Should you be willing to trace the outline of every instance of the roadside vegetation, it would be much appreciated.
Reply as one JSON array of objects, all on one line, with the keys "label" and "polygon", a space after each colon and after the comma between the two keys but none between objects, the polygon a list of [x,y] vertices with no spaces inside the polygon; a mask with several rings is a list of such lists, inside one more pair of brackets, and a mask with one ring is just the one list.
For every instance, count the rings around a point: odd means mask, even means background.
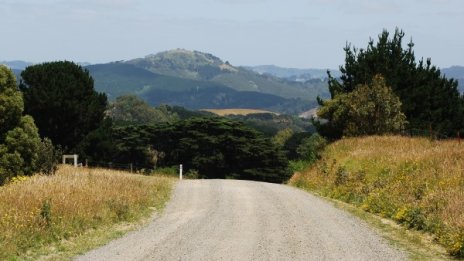
[{"label": "roadside vegetation", "polygon": [[424,138],[410,138],[398,136],[371,136],[367,137],[343,139],[328,146],[322,153],[322,158],[309,169],[293,176],[289,183],[295,186],[353,204],[362,209],[396,221],[408,228],[422,230],[433,234],[437,242],[445,246],[451,255],[464,257],[464,162],[462,158],[464,154],[464,144],[455,140],[443,141],[434,141]]},{"label": "roadside vegetation", "polygon": [[[135,222],[152,213],[153,208],[160,211],[169,198],[174,179],[167,176],[145,176],[110,170],[100,169],[75,168],[67,166],[60,166],[56,175],[48,176],[37,175],[30,177],[17,177],[10,183],[0,188],[0,260],[12,260],[28,258],[35,259],[36,250],[49,246],[57,245],[64,241],[73,242],[93,231],[104,227],[109,229],[104,233],[110,233],[113,226],[125,222]],[[78,251],[83,251],[105,242],[96,242],[94,246],[86,246]],[[93,241],[90,237],[86,241]],[[46,251],[40,255],[47,255]]]},{"label": "roadside vegetation", "polygon": [[[364,210],[398,222],[407,228],[420,230],[432,234],[436,241],[445,247],[450,255],[464,258],[464,144],[455,139],[437,141],[434,137],[458,137],[464,132],[464,98],[457,89],[457,82],[442,75],[429,59],[416,62],[411,41],[404,50],[401,42],[405,34],[397,28],[392,38],[386,30],[380,34],[376,43],[371,38],[366,49],[358,49],[348,44],[344,49],[346,55],[345,64],[340,67],[341,75],[340,80],[329,76],[329,88],[332,100],[318,100],[321,106],[317,113],[318,118],[313,120],[318,133],[332,143],[324,149],[325,144],[315,147],[306,146],[311,153],[290,166],[296,171],[289,184],[352,204]],[[416,130],[428,130],[428,137],[408,138],[399,135]]]}]

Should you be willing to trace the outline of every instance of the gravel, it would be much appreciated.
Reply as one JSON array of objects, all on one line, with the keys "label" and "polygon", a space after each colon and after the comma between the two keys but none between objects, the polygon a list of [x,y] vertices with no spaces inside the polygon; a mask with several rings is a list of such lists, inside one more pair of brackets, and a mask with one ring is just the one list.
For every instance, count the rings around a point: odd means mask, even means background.
[{"label": "gravel", "polygon": [[289,186],[249,181],[227,180],[186,180],[178,183],[170,202],[161,216],[157,217],[147,226],[75,259],[78,260],[293,260],[406,260],[405,254],[389,245],[360,220],[334,207],[322,199]]}]

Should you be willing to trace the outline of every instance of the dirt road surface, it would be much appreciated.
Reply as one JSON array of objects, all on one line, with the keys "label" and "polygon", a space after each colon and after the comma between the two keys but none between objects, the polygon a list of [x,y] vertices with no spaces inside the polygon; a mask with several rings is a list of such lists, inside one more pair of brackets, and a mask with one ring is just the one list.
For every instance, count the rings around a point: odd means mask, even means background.
[{"label": "dirt road surface", "polygon": [[230,180],[188,180],[179,182],[176,187],[173,196],[164,213],[157,217],[147,226],[77,258],[79,260],[241,260],[406,260],[405,254],[389,245],[358,219],[334,207],[329,203],[317,197],[289,186],[257,182]]}]

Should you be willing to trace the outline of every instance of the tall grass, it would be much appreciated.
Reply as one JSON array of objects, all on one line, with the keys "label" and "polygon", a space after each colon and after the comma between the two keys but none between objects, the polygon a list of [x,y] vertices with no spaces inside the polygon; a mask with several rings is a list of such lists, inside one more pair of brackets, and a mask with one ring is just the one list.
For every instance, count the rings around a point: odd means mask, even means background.
[{"label": "tall grass", "polygon": [[132,221],[148,213],[150,207],[161,208],[169,197],[173,179],[166,177],[150,177],[103,169],[89,169],[61,166],[55,176],[34,176],[22,181],[0,187],[0,260],[11,259],[22,255],[28,251],[65,239],[77,237],[88,230],[124,221]]},{"label": "tall grass", "polygon": [[464,257],[464,144],[457,141],[433,141],[423,138],[410,138],[394,136],[381,137],[377,136],[360,138],[344,139],[329,145],[323,153],[323,158],[309,169],[293,176],[290,183],[296,186],[317,192],[323,195],[342,200],[356,205],[365,210],[397,221],[410,228],[422,230],[432,233],[438,242],[445,246],[451,255]]}]

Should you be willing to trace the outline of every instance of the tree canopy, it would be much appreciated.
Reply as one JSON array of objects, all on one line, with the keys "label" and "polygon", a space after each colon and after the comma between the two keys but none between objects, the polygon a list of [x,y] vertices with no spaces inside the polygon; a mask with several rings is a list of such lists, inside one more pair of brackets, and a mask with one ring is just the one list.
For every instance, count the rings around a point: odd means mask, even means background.
[{"label": "tree canopy", "polygon": [[336,95],[334,99],[324,102],[323,105],[318,112],[318,116],[329,121],[324,124],[316,123],[321,134],[335,138],[339,138],[343,136],[375,135],[393,133],[397,133],[405,128],[406,122],[406,117],[401,111],[401,103],[399,99],[393,92],[391,88],[386,85],[384,78],[380,75],[376,75],[370,84],[359,85],[351,93],[341,93]]},{"label": "tree canopy", "polygon": [[64,61],[39,64],[27,67],[21,74],[22,80],[20,84],[20,88],[24,95],[25,108],[25,112],[33,116],[39,129],[40,136],[50,138],[54,144],[58,144],[71,151],[89,132],[98,127],[104,116],[104,112],[107,106],[107,99],[105,94],[97,93],[94,89],[94,82],[88,71],[73,62]]},{"label": "tree canopy", "polygon": [[102,162],[131,163],[135,166],[151,166],[155,164],[159,167],[183,164],[185,171],[194,170],[199,171],[199,178],[231,178],[266,181],[279,183],[288,179],[291,175],[286,158],[282,150],[269,139],[256,131],[238,122],[216,117],[212,118],[193,118],[176,122],[153,125],[123,126],[114,126],[106,125],[105,130],[97,130],[89,135],[89,140],[84,142],[82,148],[85,155],[92,162]]},{"label": "tree canopy", "polygon": [[384,77],[386,83],[400,99],[402,111],[406,116],[410,128],[425,129],[431,128],[445,135],[455,136],[456,132],[464,129],[464,99],[460,94],[457,88],[458,82],[453,79],[448,79],[443,76],[438,68],[432,65],[430,59],[416,61],[413,49],[414,45],[412,41],[404,48],[403,44],[404,32],[397,28],[391,39],[389,32],[385,30],[380,34],[376,43],[371,38],[366,49],[357,49],[349,44],[344,48],[345,54],[345,64],[339,68],[342,74],[339,80],[329,76],[329,89],[333,99],[340,94],[353,92],[358,86],[371,86],[375,75],[380,74]]},{"label": "tree canopy", "polygon": [[154,124],[162,122],[171,122],[179,119],[179,117],[176,113],[169,111],[166,106],[160,106],[156,108],[152,107],[145,102],[134,95],[125,95],[117,98],[115,102],[111,103],[108,110],[108,115],[115,123],[120,124]]},{"label": "tree canopy", "polygon": [[24,107],[22,95],[17,88],[16,79],[11,70],[0,64],[0,185],[10,178],[19,175],[29,175],[38,170],[37,161],[39,157],[40,140],[37,128],[32,117],[22,115]]}]

